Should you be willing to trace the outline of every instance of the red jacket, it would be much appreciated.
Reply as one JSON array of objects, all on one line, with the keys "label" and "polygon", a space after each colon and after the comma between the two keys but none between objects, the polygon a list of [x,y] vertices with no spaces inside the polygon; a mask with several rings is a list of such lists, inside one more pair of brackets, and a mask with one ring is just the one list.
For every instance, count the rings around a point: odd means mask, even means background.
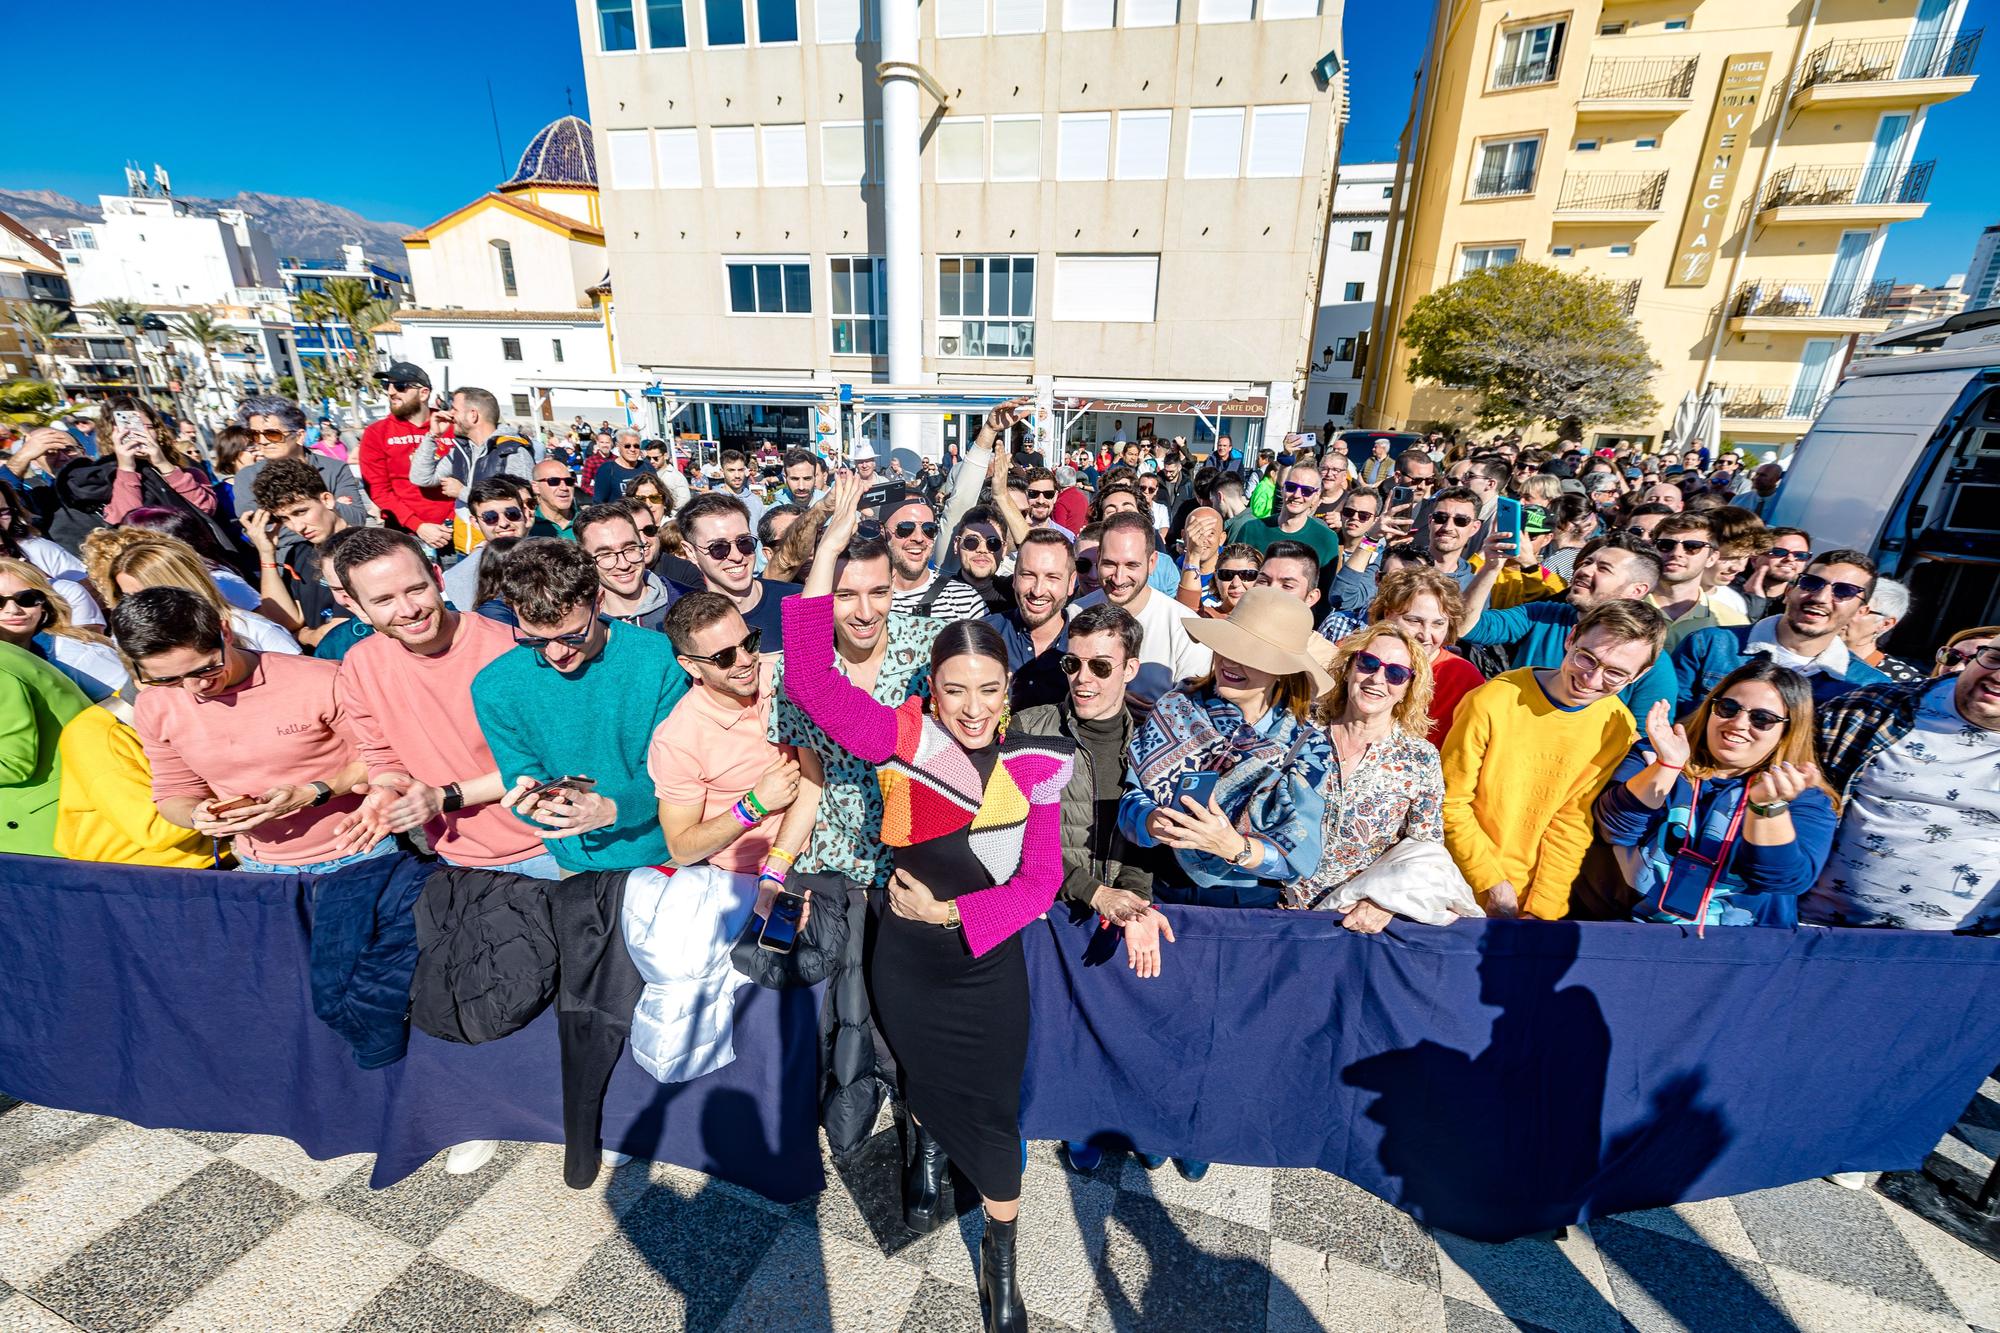
[{"label": "red jacket", "polygon": [[[363,485],[386,522],[413,531],[422,523],[450,524],[455,502],[438,487],[419,487],[410,480],[411,460],[417,448],[430,438],[428,428],[388,417],[371,423],[362,434],[359,449],[359,466]],[[449,430],[437,438],[450,439]]]}]

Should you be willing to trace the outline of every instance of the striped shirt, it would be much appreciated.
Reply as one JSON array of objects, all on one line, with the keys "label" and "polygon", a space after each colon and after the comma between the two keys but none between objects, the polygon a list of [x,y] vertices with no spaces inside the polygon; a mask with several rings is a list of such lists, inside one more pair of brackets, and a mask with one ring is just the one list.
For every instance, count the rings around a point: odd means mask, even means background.
[{"label": "striped shirt", "polygon": [[944,622],[986,617],[988,608],[978,591],[962,580],[951,578],[938,588],[936,598],[927,609],[922,604],[939,577],[933,572],[931,579],[918,588],[894,591],[892,598],[892,610],[900,615],[921,615]]}]

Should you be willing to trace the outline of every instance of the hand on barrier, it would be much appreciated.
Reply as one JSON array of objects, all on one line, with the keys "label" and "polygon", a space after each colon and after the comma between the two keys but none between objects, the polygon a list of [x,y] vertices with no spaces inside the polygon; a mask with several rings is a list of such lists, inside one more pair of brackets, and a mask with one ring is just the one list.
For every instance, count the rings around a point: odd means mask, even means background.
[{"label": "hand on barrier", "polygon": [[1142,979],[1158,978],[1161,970],[1162,943],[1172,943],[1175,938],[1170,924],[1162,913],[1151,906],[1123,927],[1129,967]]},{"label": "hand on barrier", "polygon": [[1395,914],[1364,898],[1347,911],[1342,920],[1343,927],[1351,932],[1365,934],[1380,933],[1394,918]]}]

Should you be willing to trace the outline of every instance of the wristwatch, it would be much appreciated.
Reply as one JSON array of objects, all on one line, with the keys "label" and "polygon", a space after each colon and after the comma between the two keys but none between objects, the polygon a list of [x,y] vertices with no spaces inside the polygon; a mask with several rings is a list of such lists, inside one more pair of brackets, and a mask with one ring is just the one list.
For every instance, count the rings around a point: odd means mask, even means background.
[{"label": "wristwatch", "polygon": [[441,809],[445,812],[455,812],[461,810],[465,804],[462,788],[459,783],[453,782],[446,785],[442,790]]},{"label": "wristwatch", "polygon": [[313,788],[315,795],[309,806],[314,808],[322,806],[328,802],[334,794],[331,786],[321,781],[315,781],[309,784]]},{"label": "wristwatch", "polygon": [[1243,849],[1230,859],[1230,863],[1237,866],[1246,868],[1250,866],[1256,850],[1255,840],[1245,836]]},{"label": "wristwatch", "polygon": [[1777,816],[1787,811],[1791,802],[1787,800],[1781,800],[1769,803],[1749,802],[1749,809],[1758,816],[1768,818]]}]

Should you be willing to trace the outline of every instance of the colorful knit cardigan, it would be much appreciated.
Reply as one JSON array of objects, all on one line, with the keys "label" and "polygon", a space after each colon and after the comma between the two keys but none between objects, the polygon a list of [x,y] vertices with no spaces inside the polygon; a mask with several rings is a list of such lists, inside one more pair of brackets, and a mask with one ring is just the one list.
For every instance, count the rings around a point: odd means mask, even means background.
[{"label": "colorful knit cardigan", "polygon": [[968,828],[971,848],[994,880],[994,887],[956,896],[967,945],[976,957],[989,951],[1048,911],[1062,883],[1060,796],[1073,766],[1073,748],[1060,737],[1011,737],[1001,740],[999,759],[983,788],[970,755],[925,711],[923,698],[912,698],[896,709],[878,702],[839,673],[834,658],[833,598],[791,596],[782,602],[786,697],[822,728],[830,740],[878,768],[885,808],[880,839],[889,846],[907,846]]}]

